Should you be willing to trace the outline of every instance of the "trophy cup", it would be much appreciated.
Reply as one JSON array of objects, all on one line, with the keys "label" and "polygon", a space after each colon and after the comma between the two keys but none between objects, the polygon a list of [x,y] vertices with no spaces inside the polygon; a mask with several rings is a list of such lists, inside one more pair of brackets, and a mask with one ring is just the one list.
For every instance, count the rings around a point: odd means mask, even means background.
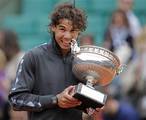
[{"label": "trophy cup", "polygon": [[101,92],[96,90],[94,87],[96,85],[104,86],[110,83],[115,76],[115,75],[120,73],[122,71],[122,67],[120,66],[120,62],[118,57],[108,50],[104,48],[91,45],[86,45],[78,47],[76,40],[73,39],[71,43],[71,50],[74,57],[73,62],[72,70],[74,75],[79,79],[81,83],[80,83],[77,85],[76,85],[73,96],[74,97],[82,101],[83,106],[89,108],[89,107],[94,108],[99,108],[103,106],[104,106],[105,103],[107,98],[107,95]]}]

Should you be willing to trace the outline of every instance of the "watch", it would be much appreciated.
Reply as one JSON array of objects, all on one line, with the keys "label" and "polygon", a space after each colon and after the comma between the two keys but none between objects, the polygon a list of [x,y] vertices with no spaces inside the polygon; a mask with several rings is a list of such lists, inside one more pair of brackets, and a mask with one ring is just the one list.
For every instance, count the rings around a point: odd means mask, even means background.
[{"label": "watch", "polygon": [[57,105],[58,104],[58,100],[57,96],[53,96],[52,99],[52,101],[53,105]]}]

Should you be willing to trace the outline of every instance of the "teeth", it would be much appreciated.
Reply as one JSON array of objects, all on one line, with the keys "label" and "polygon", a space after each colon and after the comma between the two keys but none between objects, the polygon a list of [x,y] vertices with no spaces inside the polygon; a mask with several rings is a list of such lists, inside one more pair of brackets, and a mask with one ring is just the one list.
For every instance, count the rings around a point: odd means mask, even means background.
[{"label": "teeth", "polygon": [[70,44],[72,42],[62,42],[65,44]]}]

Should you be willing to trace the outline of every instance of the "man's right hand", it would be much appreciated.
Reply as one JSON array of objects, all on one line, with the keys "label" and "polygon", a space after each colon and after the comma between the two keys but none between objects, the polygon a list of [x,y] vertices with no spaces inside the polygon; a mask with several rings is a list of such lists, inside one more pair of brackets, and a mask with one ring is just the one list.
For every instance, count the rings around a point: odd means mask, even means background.
[{"label": "man's right hand", "polygon": [[72,93],[73,90],[74,92],[75,86],[70,86],[68,87],[64,90],[64,91],[59,94],[57,94],[58,104],[59,107],[64,108],[70,108],[78,106],[81,104],[81,100],[80,102],[79,100],[74,98],[74,96],[73,98],[71,93]]}]

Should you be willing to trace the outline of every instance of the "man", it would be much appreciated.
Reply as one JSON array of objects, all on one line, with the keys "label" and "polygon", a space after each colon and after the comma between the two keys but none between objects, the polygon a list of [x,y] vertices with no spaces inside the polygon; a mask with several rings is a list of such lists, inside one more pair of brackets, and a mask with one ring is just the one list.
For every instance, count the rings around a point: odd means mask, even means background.
[{"label": "man", "polygon": [[24,110],[28,111],[29,119],[32,120],[82,120],[82,111],[74,108],[80,108],[82,102],[72,97],[71,93],[78,81],[72,73],[72,56],[70,51],[72,38],[76,40],[81,31],[84,31],[86,27],[86,17],[84,13],[80,10],[69,4],[64,4],[58,6],[52,14],[51,19],[50,29],[52,34],[52,39],[51,37],[52,43],[50,44],[45,44],[35,48],[25,54],[19,65],[17,73],[16,79],[12,87],[10,92],[9,97],[10,102],[14,108],[14,109],[19,110]]}]

